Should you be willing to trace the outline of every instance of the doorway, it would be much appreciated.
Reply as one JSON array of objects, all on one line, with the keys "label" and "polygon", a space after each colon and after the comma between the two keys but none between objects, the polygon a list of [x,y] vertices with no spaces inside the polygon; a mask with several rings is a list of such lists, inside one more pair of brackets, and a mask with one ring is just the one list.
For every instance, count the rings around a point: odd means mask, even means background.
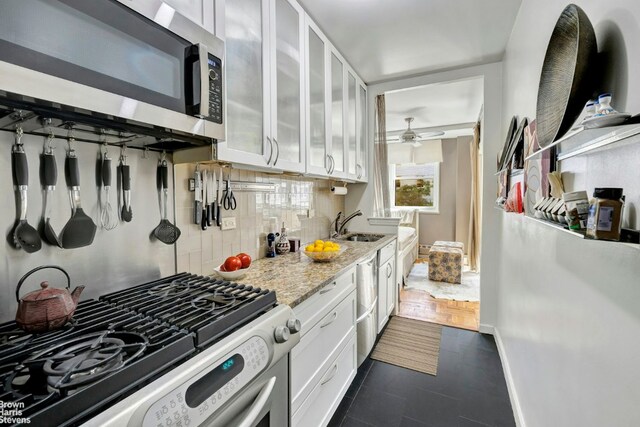
[{"label": "doorway", "polygon": [[[471,233],[480,224],[479,216],[482,187],[482,154],[479,127],[483,117],[484,86],[482,78],[470,78],[385,92],[391,209],[397,212],[415,211],[419,216],[417,233],[420,248],[410,272],[404,272],[404,279],[399,294],[398,316],[476,331],[479,327],[480,303],[480,274],[479,257],[472,254],[479,251],[479,230]],[[459,274],[461,283],[448,283],[457,280],[444,276],[429,277],[429,253],[435,242],[457,242],[462,249],[443,251],[447,264],[447,275]],[[476,203],[476,214],[471,208]],[[472,225],[472,216],[476,225]]]}]

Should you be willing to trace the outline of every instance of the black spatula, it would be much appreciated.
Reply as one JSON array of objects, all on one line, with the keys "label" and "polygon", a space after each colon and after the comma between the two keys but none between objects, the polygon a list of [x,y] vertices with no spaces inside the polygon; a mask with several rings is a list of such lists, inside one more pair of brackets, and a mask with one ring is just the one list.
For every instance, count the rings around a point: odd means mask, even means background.
[{"label": "black spatula", "polygon": [[60,240],[63,248],[70,249],[82,247],[90,245],[94,239],[97,227],[91,218],[85,214],[81,206],[80,193],[80,183],[78,161],[74,151],[69,151],[66,160],[66,170],[67,180],[71,197],[72,209],[72,216],[63,229],[60,236]]}]

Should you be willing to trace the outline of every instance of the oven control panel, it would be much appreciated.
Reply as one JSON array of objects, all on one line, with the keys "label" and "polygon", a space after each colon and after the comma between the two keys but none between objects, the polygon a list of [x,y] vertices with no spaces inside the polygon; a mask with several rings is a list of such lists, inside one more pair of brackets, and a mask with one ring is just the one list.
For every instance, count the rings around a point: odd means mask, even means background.
[{"label": "oven control panel", "polygon": [[143,422],[143,427],[157,427],[166,426],[177,427],[198,426],[213,414],[223,405],[254,378],[267,368],[270,360],[268,344],[260,337],[254,336],[229,353],[217,363],[154,403],[146,412]]}]

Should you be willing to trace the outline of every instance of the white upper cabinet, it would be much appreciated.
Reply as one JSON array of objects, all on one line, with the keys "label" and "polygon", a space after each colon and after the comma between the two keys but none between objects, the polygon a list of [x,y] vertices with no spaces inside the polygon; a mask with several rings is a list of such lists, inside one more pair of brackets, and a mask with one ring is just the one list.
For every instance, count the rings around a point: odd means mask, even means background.
[{"label": "white upper cabinet", "polygon": [[268,2],[261,0],[232,0],[225,3],[225,39],[226,56],[225,67],[226,83],[225,87],[226,99],[226,141],[218,141],[218,159],[228,161],[268,167],[272,156],[272,144],[267,143],[269,128],[270,95],[268,58],[269,50],[268,19],[269,15]]},{"label": "white upper cabinet", "polygon": [[307,72],[305,90],[307,102],[305,107],[306,113],[307,172],[314,175],[327,176],[330,170],[328,129],[329,125],[327,118],[329,113],[327,77],[328,73],[328,48],[329,42],[307,15],[305,32],[306,42],[306,68]]},{"label": "white upper cabinet", "polygon": [[303,80],[304,76],[303,59],[304,34],[303,29],[303,11],[297,3],[287,0],[230,0],[225,2],[226,76],[226,140],[218,142],[218,159],[261,168],[301,172],[305,171],[304,112]]},{"label": "white upper cabinet", "polygon": [[226,81],[226,139],[217,143],[217,159],[260,169],[302,173],[314,176],[364,182],[367,178],[366,115],[366,86],[322,32],[295,0],[171,0],[176,4],[191,4],[193,17],[198,17],[196,3],[211,2],[212,15],[216,17],[216,30],[223,28],[226,45],[225,69]]},{"label": "white upper cabinet", "polygon": [[304,70],[303,66],[304,26],[304,11],[297,3],[287,0],[271,0],[272,26],[271,32],[272,58],[271,62],[272,74],[271,85],[272,89],[271,100],[272,121],[271,126],[271,138],[276,151],[273,166],[279,169],[297,172],[305,172],[304,105]]},{"label": "white upper cabinet", "polygon": [[368,178],[368,154],[369,144],[367,120],[368,118],[367,111],[367,91],[366,87],[362,81],[358,79],[357,89],[358,93],[356,110],[357,134],[357,145],[356,168],[356,180],[360,182],[367,182]]},{"label": "white upper cabinet", "polygon": [[345,126],[347,114],[346,106],[345,69],[345,64],[338,52],[332,48],[330,55],[330,86],[331,129],[330,133],[331,137],[331,147],[329,151],[330,170],[329,175],[333,177],[342,178],[347,178],[347,150]]},{"label": "white upper cabinet", "polygon": [[357,108],[358,86],[355,75],[352,70],[348,69],[346,85],[347,89],[347,119],[346,123],[347,135],[347,148],[348,146],[347,159],[348,169],[347,171],[349,179],[357,180],[358,176],[357,159],[357,133],[358,129],[357,116]]},{"label": "white upper cabinet", "polygon": [[206,29],[211,33],[215,33],[214,12],[214,4],[215,0],[165,0],[163,1],[182,15]]}]

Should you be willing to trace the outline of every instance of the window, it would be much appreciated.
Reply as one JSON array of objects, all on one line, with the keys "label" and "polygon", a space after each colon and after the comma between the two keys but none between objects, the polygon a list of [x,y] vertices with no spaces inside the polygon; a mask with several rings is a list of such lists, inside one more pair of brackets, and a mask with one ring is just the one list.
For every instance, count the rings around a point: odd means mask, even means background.
[{"label": "window", "polygon": [[407,164],[390,165],[391,180],[391,200],[393,208],[417,208],[424,212],[439,213],[439,162],[419,165]]}]

